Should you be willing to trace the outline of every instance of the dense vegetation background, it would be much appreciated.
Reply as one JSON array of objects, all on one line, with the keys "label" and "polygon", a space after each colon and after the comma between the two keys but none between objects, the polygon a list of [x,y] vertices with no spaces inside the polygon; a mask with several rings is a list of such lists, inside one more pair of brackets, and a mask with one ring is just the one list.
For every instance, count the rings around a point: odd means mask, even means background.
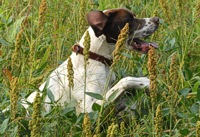
[{"label": "dense vegetation background", "polygon": [[[200,2],[197,0],[139,0],[132,1],[128,0],[92,0],[88,1],[68,0],[52,0],[46,1],[42,0],[0,0],[0,51],[0,110],[4,109],[11,104],[14,109],[3,114],[0,111],[0,135],[5,137],[22,136],[78,136],[134,136],[138,137],[149,136],[185,136],[189,137],[196,136],[200,137],[200,53]],[[56,102],[52,102],[53,108],[48,114],[44,110],[32,112],[36,117],[29,115],[27,116],[25,110],[19,105],[19,100],[26,97],[32,92],[38,88],[39,86],[57,66],[67,59],[71,51],[71,46],[78,41],[87,27],[87,23],[84,15],[92,9],[96,9],[101,10],[119,7],[125,7],[135,12],[138,17],[148,17],[157,16],[162,19],[158,31],[148,40],[155,41],[159,44],[159,48],[156,52],[157,58],[157,65],[155,67],[157,74],[157,83],[155,92],[157,96],[153,108],[151,98],[143,90],[139,91],[135,91],[134,95],[127,103],[127,109],[116,116],[114,112],[110,111],[106,116],[101,114],[96,111],[87,115],[81,114],[77,116],[74,108],[69,105],[64,108],[56,107]],[[128,75],[137,76],[149,76],[147,63],[148,59],[148,55],[142,55],[136,52],[130,52],[125,50],[122,54],[123,60],[118,62],[119,67],[115,71],[119,80],[121,78]],[[137,108],[132,108],[133,104],[137,104]],[[40,105],[35,105],[36,108],[41,108]],[[29,110],[33,110],[32,106]]]}]

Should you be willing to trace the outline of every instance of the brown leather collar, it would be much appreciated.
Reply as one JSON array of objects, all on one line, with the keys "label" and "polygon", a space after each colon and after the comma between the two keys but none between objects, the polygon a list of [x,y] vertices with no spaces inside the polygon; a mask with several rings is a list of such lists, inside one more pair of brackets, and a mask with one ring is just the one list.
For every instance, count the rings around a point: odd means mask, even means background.
[{"label": "brown leather collar", "polygon": [[[111,66],[112,62],[112,60],[110,60],[101,55],[99,55],[93,52],[89,51],[89,58],[100,62],[106,65]],[[83,55],[83,48],[81,47],[77,44],[75,44],[74,46],[73,44],[72,51],[75,52],[76,54],[80,54]]]}]

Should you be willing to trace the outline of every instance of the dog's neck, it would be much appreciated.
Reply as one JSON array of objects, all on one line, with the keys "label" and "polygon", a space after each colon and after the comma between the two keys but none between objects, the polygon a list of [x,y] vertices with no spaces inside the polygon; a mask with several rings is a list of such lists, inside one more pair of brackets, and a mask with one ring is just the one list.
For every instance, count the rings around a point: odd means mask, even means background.
[{"label": "dog's neck", "polygon": [[[96,37],[92,28],[90,27],[86,30],[89,32],[91,44],[90,42],[90,51],[98,54],[103,56],[108,59],[112,59],[113,58],[112,56],[112,52],[113,52],[115,48],[115,44],[109,43],[106,41],[106,36],[104,35],[102,35],[98,37]],[[84,44],[83,46],[84,40],[85,34],[84,34],[81,39],[79,43],[80,46],[84,48]]]}]

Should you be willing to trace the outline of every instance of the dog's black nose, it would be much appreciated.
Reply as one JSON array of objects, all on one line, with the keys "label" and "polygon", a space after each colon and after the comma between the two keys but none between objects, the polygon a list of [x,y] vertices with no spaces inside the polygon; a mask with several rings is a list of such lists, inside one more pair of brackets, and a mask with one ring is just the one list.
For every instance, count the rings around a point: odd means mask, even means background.
[{"label": "dog's black nose", "polygon": [[158,17],[154,17],[153,19],[152,17],[152,21],[156,24],[159,24],[159,18]]}]

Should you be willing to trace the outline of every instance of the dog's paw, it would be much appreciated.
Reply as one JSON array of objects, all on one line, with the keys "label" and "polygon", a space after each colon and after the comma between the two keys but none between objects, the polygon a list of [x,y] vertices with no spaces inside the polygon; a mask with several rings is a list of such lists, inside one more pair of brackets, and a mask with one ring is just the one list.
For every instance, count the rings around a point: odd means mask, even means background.
[{"label": "dog's paw", "polygon": [[130,84],[132,88],[133,87],[135,89],[142,89],[146,87],[149,88],[150,82],[150,80],[146,77],[127,77],[125,78],[127,82],[128,80],[129,82],[129,86]]},{"label": "dog's paw", "polygon": [[141,84],[141,88],[149,88],[150,84],[150,82],[149,78],[145,77],[141,77],[140,80],[141,78],[140,84],[141,82],[140,86]]}]

